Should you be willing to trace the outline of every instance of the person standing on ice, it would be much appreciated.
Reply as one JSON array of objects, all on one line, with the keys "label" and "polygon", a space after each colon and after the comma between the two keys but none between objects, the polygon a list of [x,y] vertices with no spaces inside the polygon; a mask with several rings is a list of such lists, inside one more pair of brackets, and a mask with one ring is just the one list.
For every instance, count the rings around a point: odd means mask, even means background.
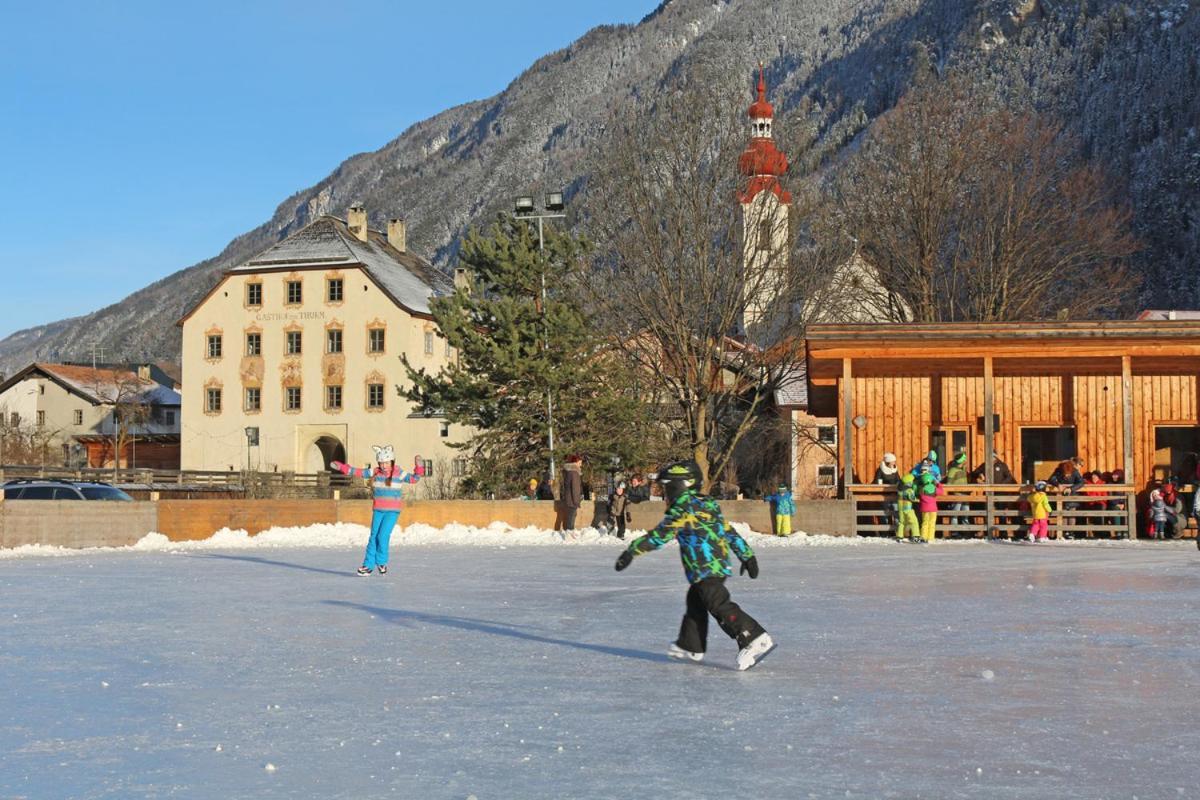
[{"label": "person standing on ice", "polygon": [[387,573],[390,537],[403,506],[403,485],[417,483],[425,472],[422,459],[418,455],[415,459],[413,473],[406,472],[395,465],[393,447],[388,446],[373,446],[376,456],[377,468],[366,467],[358,469],[338,461],[331,462],[331,468],[351,477],[361,477],[371,482],[373,489],[373,513],[370,533],[362,566],[357,569],[357,575],[368,576],[375,568],[382,575]]},{"label": "person standing on ice", "polygon": [[792,493],[786,485],[780,484],[775,493],[764,497],[764,501],[768,502],[771,506],[773,519],[773,533],[777,536],[786,537],[791,535],[791,528],[792,518],[796,510]]},{"label": "person standing on ice", "polygon": [[668,505],[666,515],[654,530],[630,543],[617,559],[614,569],[621,571],[628,567],[635,557],[659,549],[672,540],[677,540],[686,577],[690,585],[686,598],[686,610],[677,640],[669,647],[668,654],[672,658],[701,661],[706,651],[708,618],[711,613],[723,631],[738,643],[737,669],[744,670],[751,668],[776,646],[760,624],[731,600],[725,581],[732,573],[729,558],[731,550],[741,562],[741,573],[756,579],[760,571],[753,550],[728,524],[715,500],[697,492],[703,475],[695,461],[680,461],[663,468],[657,476]]}]

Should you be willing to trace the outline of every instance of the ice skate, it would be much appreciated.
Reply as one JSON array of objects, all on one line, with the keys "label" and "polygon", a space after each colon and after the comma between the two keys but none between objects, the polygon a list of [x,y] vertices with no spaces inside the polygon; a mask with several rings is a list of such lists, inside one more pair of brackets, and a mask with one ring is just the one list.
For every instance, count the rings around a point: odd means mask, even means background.
[{"label": "ice skate", "polygon": [[700,662],[704,657],[704,653],[699,653],[686,650],[680,647],[676,644],[672,643],[669,648],[667,653],[670,658],[681,660],[686,660],[694,662]]},{"label": "ice skate", "polygon": [[381,565],[377,567],[377,572],[381,575],[385,575],[388,571],[388,567],[385,565]]},{"label": "ice skate", "polygon": [[356,574],[363,577],[368,576],[372,573],[372,569],[365,566],[361,566],[357,569]]},{"label": "ice skate", "polygon": [[769,634],[764,632],[756,637],[740,650],[737,657],[737,670],[743,671],[751,668],[764,658],[776,646]]}]

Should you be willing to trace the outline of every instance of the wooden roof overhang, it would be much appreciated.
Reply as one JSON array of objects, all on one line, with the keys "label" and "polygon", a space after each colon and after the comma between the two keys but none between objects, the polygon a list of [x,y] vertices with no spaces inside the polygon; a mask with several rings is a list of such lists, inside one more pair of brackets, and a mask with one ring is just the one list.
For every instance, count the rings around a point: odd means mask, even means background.
[{"label": "wooden roof overhang", "polygon": [[1122,357],[1130,356],[1134,372],[1196,372],[1200,363],[1200,320],[1170,321],[973,324],[965,323],[894,325],[811,325],[806,331],[809,380],[816,385],[833,385],[843,373],[843,360],[851,359],[855,375],[889,375],[942,374],[981,375],[983,359],[991,358],[995,375],[1080,374],[1090,372],[1120,374]]}]

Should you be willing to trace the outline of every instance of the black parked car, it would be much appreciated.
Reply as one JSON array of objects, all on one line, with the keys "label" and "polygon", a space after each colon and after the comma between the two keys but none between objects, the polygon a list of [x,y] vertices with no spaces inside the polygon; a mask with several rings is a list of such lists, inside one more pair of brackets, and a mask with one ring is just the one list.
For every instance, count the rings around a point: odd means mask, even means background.
[{"label": "black parked car", "polygon": [[52,479],[18,479],[5,482],[3,488],[5,500],[90,500],[132,502],[133,498],[123,491],[106,483],[98,482],[81,482]]}]

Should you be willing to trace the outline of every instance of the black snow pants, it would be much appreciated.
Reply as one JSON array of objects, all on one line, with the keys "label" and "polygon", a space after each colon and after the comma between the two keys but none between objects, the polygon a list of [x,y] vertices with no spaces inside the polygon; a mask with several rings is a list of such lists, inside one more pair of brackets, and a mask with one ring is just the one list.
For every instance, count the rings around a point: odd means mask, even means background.
[{"label": "black snow pants", "polygon": [[709,613],[725,633],[737,641],[739,648],[745,647],[748,643],[764,631],[759,623],[732,601],[730,594],[724,585],[725,577],[709,577],[691,585],[686,598],[686,611],[676,644],[681,648],[690,652],[705,653],[706,647]]}]

